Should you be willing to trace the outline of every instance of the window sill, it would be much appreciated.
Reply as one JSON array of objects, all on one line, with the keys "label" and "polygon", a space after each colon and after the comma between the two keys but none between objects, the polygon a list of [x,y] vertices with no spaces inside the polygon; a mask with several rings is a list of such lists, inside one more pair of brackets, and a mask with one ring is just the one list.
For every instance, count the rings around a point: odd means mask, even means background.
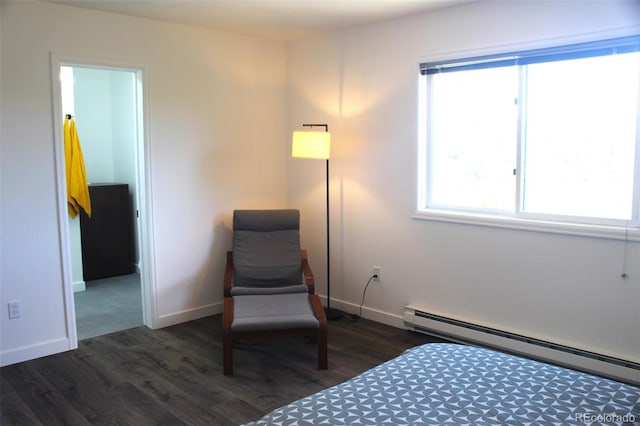
[{"label": "window sill", "polygon": [[524,218],[513,217],[445,210],[419,210],[411,217],[415,219],[490,227],[548,233],[629,241],[640,241],[640,227],[623,227],[548,221]]}]

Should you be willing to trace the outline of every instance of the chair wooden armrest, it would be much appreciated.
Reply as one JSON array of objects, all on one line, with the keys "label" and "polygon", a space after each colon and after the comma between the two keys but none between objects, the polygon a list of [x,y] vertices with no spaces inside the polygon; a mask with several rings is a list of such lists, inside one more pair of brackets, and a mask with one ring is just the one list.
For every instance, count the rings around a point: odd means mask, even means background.
[{"label": "chair wooden armrest", "polygon": [[301,251],[302,271],[304,276],[305,282],[308,288],[308,294],[315,294],[315,287],[314,276],[308,261],[308,255],[306,249],[302,249]]},{"label": "chair wooden armrest", "polygon": [[231,297],[231,290],[233,279],[233,255],[231,251],[228,251],[226,258],[226,265],[223,284],[224,290],[224,297]]}]

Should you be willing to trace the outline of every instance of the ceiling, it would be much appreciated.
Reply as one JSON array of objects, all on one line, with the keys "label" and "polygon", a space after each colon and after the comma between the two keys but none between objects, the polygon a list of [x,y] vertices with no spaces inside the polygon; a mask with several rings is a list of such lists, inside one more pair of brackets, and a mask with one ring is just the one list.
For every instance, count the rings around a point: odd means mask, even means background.
[{"label": "ceiling", "polygon": [[270,38],[288,42],[310,37],[325,32],[332,31],[389,20],[409,15],[427,12],[476,0],[48,0],[54,2],[79,7],[211,28]]}]

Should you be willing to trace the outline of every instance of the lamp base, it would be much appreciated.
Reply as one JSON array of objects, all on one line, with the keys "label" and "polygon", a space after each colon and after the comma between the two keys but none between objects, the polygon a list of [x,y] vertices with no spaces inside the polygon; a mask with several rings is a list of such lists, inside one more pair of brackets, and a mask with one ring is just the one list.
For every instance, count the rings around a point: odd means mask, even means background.
[{"label": "lamp base", "polygon": [[342,312],[335,309],[329,307],[325,307],[325,312],[327,319],[333,321],[341,319],[343,317],[343,313]]}]

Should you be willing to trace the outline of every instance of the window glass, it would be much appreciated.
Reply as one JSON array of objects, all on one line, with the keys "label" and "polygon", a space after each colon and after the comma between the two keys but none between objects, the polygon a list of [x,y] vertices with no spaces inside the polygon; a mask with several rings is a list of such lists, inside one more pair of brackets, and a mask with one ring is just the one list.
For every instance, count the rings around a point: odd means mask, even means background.
[{"label": "window glass", "polygon": [[430,157],[431,204],[442,206],[496,210],[514,210],[515,179],[512,171],[516,167],[517,109],[515,104],[518,94],[518,73],[515,67],[435,74],[432,78],[432,93],[428,104],[431,109],[429,140],[431,144]]},{"label": "window glass", "polygon": [[527,212],[575,216],[610,218],[627,220],[631,219],[635,152],[639,70],[637,54],[620,55],[529,65],[527,71],[526,133],[524,139],[525,155],[523,208]]}]

